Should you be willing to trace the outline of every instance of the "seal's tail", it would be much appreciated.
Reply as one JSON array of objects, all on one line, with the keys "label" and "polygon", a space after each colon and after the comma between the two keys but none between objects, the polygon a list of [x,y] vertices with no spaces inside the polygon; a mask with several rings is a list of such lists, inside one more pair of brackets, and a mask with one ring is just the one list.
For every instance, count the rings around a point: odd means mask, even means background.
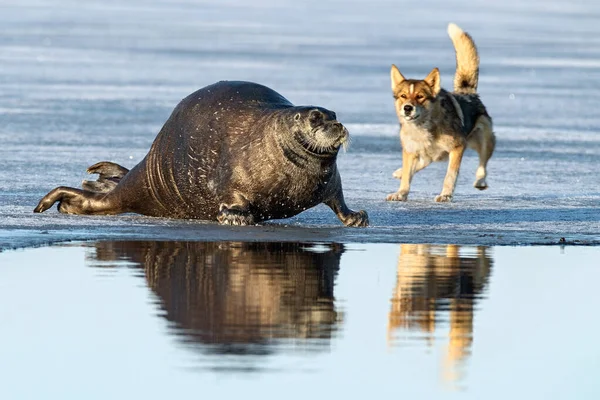
[{"label": "seal's tail", "polygon": [[115,163],[104,161],[91,166],[86,170],[90,174],[100,174],[96,181],[85,180],[81,183],[84,190],[97,193],[107,193],[113,190],[124,176],[129,172],[129,170]]},{"label": "seal's tail", "polygon": [[471,94],[476,93],[478,84],[479,68],[479,57],[477,49],[471,36],[455,24],[451,22],[448,26],[448,33],[453,43],[456,53],[456,69],[454,81],[454,92],[462,94]]}]

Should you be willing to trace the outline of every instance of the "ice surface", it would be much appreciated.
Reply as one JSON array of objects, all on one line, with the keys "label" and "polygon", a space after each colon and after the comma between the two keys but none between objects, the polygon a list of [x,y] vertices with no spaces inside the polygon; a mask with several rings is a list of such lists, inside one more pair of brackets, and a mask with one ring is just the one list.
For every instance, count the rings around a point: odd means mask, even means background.
[{"label": "ice surface", "polygon": [[[127,236],[172,239],[298,240],[502,244],[557,243],[563,236],[568,242],[600,243],[600,176],[596,170],[600,160],[600,116],[597,105],[600,98],[600,3],[545,1],[425,1],[406,4],[395,1],[199,1],[57,1],[7,0],[0,3],[0,166],[0,248],[63,240]],[[230,229],[208,224],[131,216],[111,217],[70,217],[52,211],[38,216],[31,211],[43,194],[57,185],[79,186],[89,165],[106,159],[131,167],[143,158],[156,134],[179,100],[198,88],[226,78],[255,81],[272,87],[296,104],[315,104],[334,110],[353,135],[352,146],[339,160],[348,205],[368,210],[372,225],[369,229],[346,229],[324,205],[293,218],[247,229]],[[398,182],[390,174],[401,165],[398,129],[389,87],[389,65],[395,62],[407,77],[424,77],[435,65],[442,70],[442,85],[450,89],[454,70],[454,51],[445,29],[451,20],[473,35],[481,54],[480,93],[494,120],[499,144],[489,166],[489,190],[481,193],[472,188],[477,155],[470,151],[465,158],[453,204],[434,204],[433,199],[440,189],[446,165],[438,162],[416,175],[409,203],[385,203],[385,195],[396,190]]]}]

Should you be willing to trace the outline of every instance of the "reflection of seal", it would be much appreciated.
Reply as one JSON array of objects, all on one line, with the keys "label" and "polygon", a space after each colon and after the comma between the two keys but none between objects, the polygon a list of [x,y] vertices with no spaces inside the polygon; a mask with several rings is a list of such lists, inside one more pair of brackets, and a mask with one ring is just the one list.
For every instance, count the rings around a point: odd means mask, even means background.
[{"label": "reflection of seal", "polygon": [[[95,244],[89,259],[101,262],[100,267],[108,268],[111,261],[128,260],[142,268],[149,287],[157,295],[166,318],[173,323],[174,334],[188,343],[196,343],[202,351],[223,353],[254,354],[267,354],[273,351],[272,341],[276,339],[294,339],[301,347],[327,344],[340,323],[342,315],[336,309],[334,301],[334,287],[344,246],[337,244],[320,245],[316,250],[311,245],[299,243],[233,243],[114,241],[100,241]],[[319,341],[305,341],[305,339],[322,339]]]},{"label": "reflection of seal", "polygon": [[64,213],[93,215],[132,212],[151,216],[213,220],[226,224],[246,225],[270,219],[287,218],[322,203],[328,204],[346,226],[366,226],[369,220],[365,211],[353,212],[344,203],[341,179],[335,163],[339,147],[346,142],[348,135],[346,128],[336,120],[335,113],[319,107],[297,107],[269,88],[249,82],[219,82],[191,94],[177,106],[155,140],[147,156],[130,171],[113,163],[103,162],[89,168],[88,172],[101,174],[97,182],[84,181],[84,190],[65,187],[55,188],[43,198],[34,211],[43,212],[57,202],[59,211]]}]

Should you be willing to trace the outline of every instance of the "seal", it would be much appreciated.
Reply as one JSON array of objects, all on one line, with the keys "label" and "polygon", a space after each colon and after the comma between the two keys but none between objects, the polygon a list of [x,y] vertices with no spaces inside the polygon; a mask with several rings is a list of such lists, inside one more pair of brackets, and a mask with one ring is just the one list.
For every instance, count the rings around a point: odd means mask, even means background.
[{"label": "seal", "polygon": [[295,106],[281,95],[269,88],[255,83],[238,81],[222,81],[193,92],[178,104],[158,134],[145,158],[130,170],[111,162],[101,162],[88,167],[88,173],[99,174],[97,181],[83,181],[83,190],[69,187],[57,187],[41,199],[34,212],[44,212],[58,202],[58,212],[70,214],[106,215],[132,212],[149,216],[188,219],[212,220],[231,225],[250,225],[272,219],[289,218],[321,203],[328,205],[346,226],[368,226],[368,214],[364,211],[354,212],[345,205],[341,179],[336,162],[340,147],[346,144],[349,136],[347,129],[337,120],[334,112],[321,107]]}]

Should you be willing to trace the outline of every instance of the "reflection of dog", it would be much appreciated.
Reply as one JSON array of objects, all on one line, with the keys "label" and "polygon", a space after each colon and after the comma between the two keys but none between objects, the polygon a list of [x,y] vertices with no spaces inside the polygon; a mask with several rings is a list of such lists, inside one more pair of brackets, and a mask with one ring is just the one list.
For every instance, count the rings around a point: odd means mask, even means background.
[{"label": "reflection of dog", "polygon": [[475,189],[486,190],[487,163],[494,151],[495,141],[491,119],[477,93],[479,70],[479,56],[471,36],[454,24],[450,24],[447,30],[456,50],[456,71],[454,81],[454,92],[450,93],[440,87],[440,73],[436,67],[424,80],[406,79],[394,64],[391,69],[391,83],[397,115],[401,125],[400,137],[402,146],[402,168],[395,171],[393,176],[401,180],[401,184],[397,192],[387,196],[388,201],[406,201],[413,175],[433,162],[450,159],[441,194],[434,199],[438,202],[451,201],[464,152],[467,147],[475,149],[479,155],[479,166],[476,173]]},{"label": "reflection of dog", "polygon": [[207,351],[262,354],[271,350],[267,345],[271,339],[284,338],[302,339],[309,338],[330,339],[340,318],[334,307],[333,289],[343,247],[334,243],[321,252],[310,251],[310,246],[296,243],[268,243],[262,244],[242,243],[160,242],[98,242],[94,259],[101,261],[126,259],[138,263],[143,268],[148,285],[158,296],[166,312],[166,317],[186,340],[204,344],[203,349]]},{"label": "reflection of dog", "polygon": [[[418,329],[428,334],[426,340],[432,340],[436,326],[436,322],[448,320],[450,326],[448,355],[447,359],[450,364],[447,371],[453,374],[457,365],[469,355],[472,341],[474,304],[484,290],[490,274],[492,262],[486,253],[486,247],[477,247],[477,258],[459,257],[459,246],[408,245],[402,245],[398,261],[397,283],[392,301],[392,309],[389,315],[388,333],[390,337],[395,328]],[[439,314],[449,313],[449,319]],[[449,379],[455,381],[456,376]]]}]

